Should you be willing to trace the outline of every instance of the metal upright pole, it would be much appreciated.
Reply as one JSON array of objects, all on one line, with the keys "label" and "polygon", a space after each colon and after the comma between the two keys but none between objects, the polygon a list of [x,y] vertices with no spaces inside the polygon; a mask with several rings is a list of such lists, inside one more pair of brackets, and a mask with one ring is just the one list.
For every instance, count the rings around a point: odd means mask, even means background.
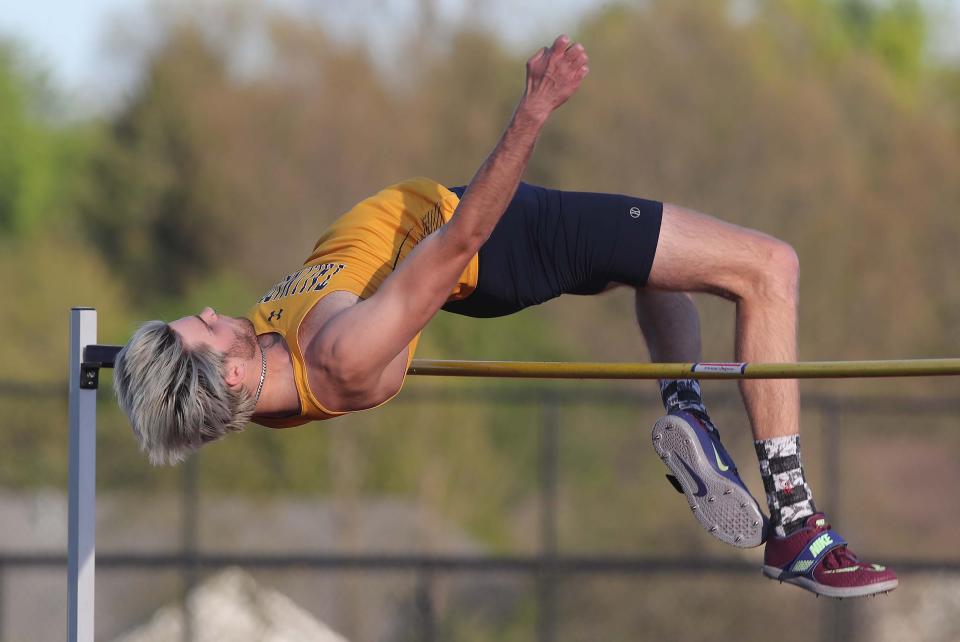
[{"label": "metal upright pole", "polygon": [[71,332],[69,386],[69,408],[70,430],[69,462],[68,557],[68,642],[94,642],[95,529],[95,447],[96,425],[96,388],[81,388],[81,368],[84,348],[97,342],[97,321],[96,310],[91,308],[72,308],[71,313]]},{"label": "metal upright pole", "polygon": [[193,455],[182,465],[181,484],[181,543],[182,555],[188,561],[182,568],[182,592],[181,605],[183,616],[182,642],[193,642],[196,638],[196,616],[189,598],[198,581],[199,574],[198,555],[198,488],[199,468],[197,456]]}]

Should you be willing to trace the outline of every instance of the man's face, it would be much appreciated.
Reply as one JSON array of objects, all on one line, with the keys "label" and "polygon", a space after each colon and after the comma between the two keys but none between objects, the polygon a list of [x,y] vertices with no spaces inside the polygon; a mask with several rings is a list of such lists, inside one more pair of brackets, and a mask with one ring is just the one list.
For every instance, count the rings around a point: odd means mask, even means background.
[{"label": "man's face", "polygon": [[227,356],[249,359],[256,355],[256,335],[252,324],[248,319],[219,315],[211,307],[206,307],[198,314],[181,318],[168,324],[174,331],[179,334],[187,347],[192,349],[204,344],[216,352]]}]

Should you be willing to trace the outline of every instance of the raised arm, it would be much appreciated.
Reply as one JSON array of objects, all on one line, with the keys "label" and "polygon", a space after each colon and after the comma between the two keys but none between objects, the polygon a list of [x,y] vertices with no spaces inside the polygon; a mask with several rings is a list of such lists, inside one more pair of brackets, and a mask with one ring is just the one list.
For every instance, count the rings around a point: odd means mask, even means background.
[{"label": "raised arm", "polygon": [[582,45],[578,43],[571,44],[566,35],[560,35],[550,47],[544,47],[526,62],[526,89],[505,131],[494,149],[472,179],[455,214],[445,229],[452,241],[464,243],[475,253],[489,237],[513,196],[547,118],[575,92],[588,72],[587,56]]},{"label": "raised arm", "polygon": [[559,36],[551,47],[544,47],[527,62],[525,91],[498,143],[472,179],[455,213],[448,223],[422,240],[370,298],[342,311],[328,321],[313,342],[314,349],[331,363],[336,363],[341,378],[362,382],[378,377],[444,304],[463,270],[490,235],[510,202],[547,118],[575,92],[588,71],[586,54],[581,44],[572,44],[566,36]]}]

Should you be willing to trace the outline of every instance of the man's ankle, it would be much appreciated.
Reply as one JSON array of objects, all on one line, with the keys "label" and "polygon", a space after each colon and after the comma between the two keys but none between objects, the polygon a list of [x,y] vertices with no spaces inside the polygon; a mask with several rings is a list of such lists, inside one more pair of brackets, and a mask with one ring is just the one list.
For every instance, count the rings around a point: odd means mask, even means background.
[{"label": "man's ankle", "polygon": [[799,434],[754,441],[769,506],[771,528],[778,537],[785,537],[802,528],[807,518],[816,512],[811,490],[805,478],[800,455]]},{"label": "man's ankle", "polygon": [[666,412],[684,411],[690,413],[702,422],[708,430],[716,430],[706,410],[702,397],[701,389],[698,381],[694,379],[679,379],[675,380],[660,380],[661,397]]}]

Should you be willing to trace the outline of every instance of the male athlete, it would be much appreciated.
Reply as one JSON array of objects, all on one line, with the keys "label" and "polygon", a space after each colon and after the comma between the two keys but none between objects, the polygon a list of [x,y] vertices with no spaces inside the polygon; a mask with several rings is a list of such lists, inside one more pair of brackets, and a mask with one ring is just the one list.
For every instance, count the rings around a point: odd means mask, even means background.
[{"label": "male athlete", "polygon": [[[699,318],[687,292],[710,292],[736,302],[736,357],[738,361],[795,362],[799,264],[793,248],[771,237],[673,205],[620,195],[562,192],[519,183],[547,117],[575,93],[588,71],[585,49],[562,35],[527,61],[525,90],[502,137],[467,187],[448,188],[428,179],[408,180],[385,189],[355,206],[323,233],[305,264],[276,284],[244,318],[219,315],[210,308],[172,322],[151,321],[139,329],[118,356],[114,380],[118,399],[152,463],[174,463],[201,446],[253,422],[275,429],[377,407],[398,393],[422,330],[439,310],[475,317],[503,316],[566,293],[597,294],[617,284],[635,288],[637,319],[653,360],[663,362],[700,361]],[[799,389],[796,380],[743,380],[740,387],[751,424],[770,511],[769,523],[741,480],[708,415],[696,380],[670,380],[659,383],[667,414],[653,428],[653,444],[702,526],[722,541],[744,548],[766,543],[763,573],[822,595],[847,598],[895,589],[897,576],[880,565],[860,563],[815,508],[799,457]]]}]

